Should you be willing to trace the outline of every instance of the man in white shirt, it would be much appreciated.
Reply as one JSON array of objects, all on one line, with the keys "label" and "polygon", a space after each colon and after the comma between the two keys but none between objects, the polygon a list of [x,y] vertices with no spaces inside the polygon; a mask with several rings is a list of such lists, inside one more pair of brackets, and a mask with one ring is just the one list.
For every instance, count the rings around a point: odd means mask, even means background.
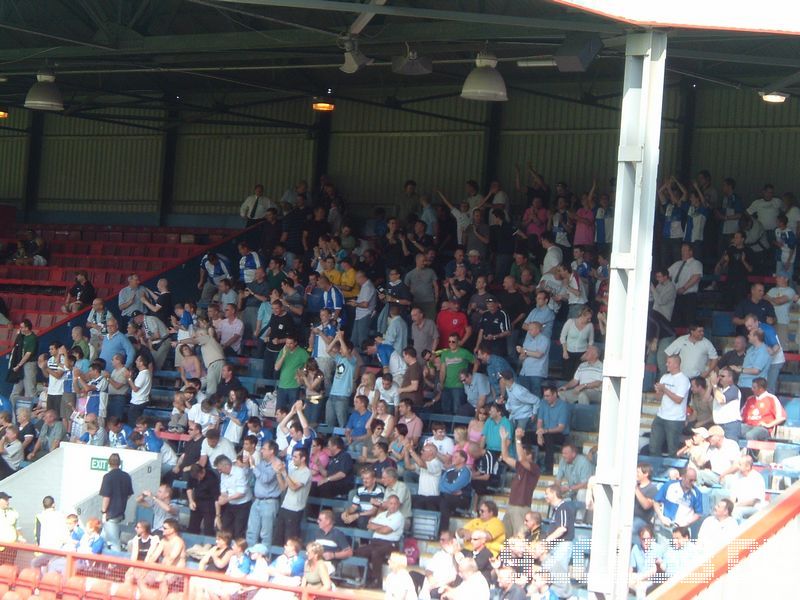
[{"label": "man in white shirt", "polygon": [[206,436],[202,443],[201,448],[200,458],[198,462],[201,466],[207,468],[215,465],[216,459],[221,456],[225,456],[232,462],[236,460],[236,452],[234,446],[229,440],[220,437],[219,429],[210,429],[206,434]]},{"label": "man in white shirt", "polygon": [[761,198],[754,200],[746,210],[748,214],[753,215],[757,218],[766,231],[771,232],[777,227],[777,218],[783,207],[782,200],[774,196],[774,188],[772,184],[766,184],[763,189]]},{"label": "man in white shirt", "polygon": [[429,443],[424,445],[420,454],[415,451],[411,443],[407,443],[404,449],[404,460],[407,470],[418,471],[419,475],[418,494],[412,495],[412,507],[427,510],[438,510],[439,502],[439,486],[443,465],[437,454],[437,447]]},{"label": "man in white shirt", "polygon": [[380,394],[380,399],[386,402],[392,411],[395,409],[399,401],[399,386],[394,380],[394,376],[390,373],[383,373],[381,377],[381,381],[378,389]]},{"label": "man in white shirt", "polygon": [[[39,360],[39,365],[44,376],[48,378],[47,391],[47,409],[51,409],[59,413],[64,387],[64,378],[65,368],[62,363],[62,358],[59,354],[59,345],[56,341],[49,344],[49,356],[42,355]],[[63,419],[67,419],[70,415],[60,415]]]},{"label": "man in white shirt", "polygon": [[738,472],[738,463],[741,453],[737,440],[725,438],[724,430],[717,424],[708,429],[708,439],[709,446],[706,452],[706,458],[708,462],[708,468],[703,465],[693,465],[697,473],[697,484],[709,487],[719,483],[727,485],[726,477]]},{"label": "man in white shirt", "polygon": [[779,340],[785,345],[789,343],[789,336],[790,310],[794,302],[799,297],[793,288],[789,286],[789,279],[785,273],[775,273],[776,285],[769,290],[763,298],[772,304],[775,312],[775,323],[774,327]]},{"label": "man in white shirt", "polygon": [[216,525],[218,530],[223,529],[232,533],[234,538],[245,537],[250,509],[252,502],[252,491],[249,484],[249,470],[233,463],[227,456],[217,456],[214,462],[214,466],[220,474],[220,495],[216,503]]},{"label": "man in white shirt", "polygon": [[603,364],[599,357],[599,349],[591,344],[581,358],[581,363],[576,370],[573,379],[557,390],[567,402],[582,404],[600,403],[602,394]]},{"label": "man in white shirt", "polygon": [[264,186],[258,183],[254,188],[254,193],[246,198],[240,207],[240,215],[245,221],[245,226],[249,227],[264,219],[267,209],[272,208],[277,208],[277,205],[270,199],[264,195]]},{"label": "man in white shirt", "polygon": [[219,340],[226,354],[239,354],[241,347],[244,330],[244,323],[237,317],[235,304],[226,304],[224,308],[224,314],[225,318],[221,320],[218,328]]},{"label": "man in white shirt", "polygon": [[714,506],[712,515],[708,516],[703,522],[699,530],[697,537],[697,544],[702,547],[707,549],[719,546],[722,542],[727,541],[734,537],[739,532],[739,525],[736,520],[731,516],[733,511],[734,505],[732,501],[726,498],[718,501]]},{"label": "man in white shirt", "polygon": [[724,430],[726,438],[738,440],[741,435],[741,391],[735,383],[738,378],[738,374],[728,367],[723,367],[719,372],[719,380],[717,386],[718,393],[713,393],[712,412],[713,422]]},{"label": "man in white shirt", "polygon": [[687,326],[695,318],[699,283],[703,273],[703,267],[701,262],[693,257],[693,250],[690,243],[682,243],[681,248],[681,260],[675,262],[668,268],[668,273],[676,288],[676,298],[672,322],[673,326]]},{"label": "man in white shirt", "polygon": [[690,379],[681,372],[681,360],[679,356],[674,355],[667,358],[667,371],[655,385],[655,392],[660,404],[657,414],[652,423],[650,439],[650,454],[656,456],[661,455],[666,443],[668,456],[675,456],[682,443],[682,432],[686,417],[686,411],[690,387]]},{"label": "man in white shirt", "polygon": [[542,276],[549,275],[554,276],[556,269],[560,266],[563,261],[563,253],[561,249],[555,242],[552,232],[547,231],[542,234],[541,239],[542,247],[546,250],[541,269]]},{"label": "man in white shirt", "polygon": [[766,486],[763,476],[753,469],[753,458],[748,455],[743,455],[738,459],[739,472],[732,477],[728,487],[734,506],[732,516],[740,523],[762,508],[766,501]]},{"label": "man in white shirt", "polygon": [[381,584],[382,567],[391,553],[399,550],[399,542],[402,536],[405,520],[400,511],[400,501],[396,495],[391,495],[386,500],[387,510],[379,513],[368,522],[367,529],[373,532],[373,536],[368,544],[363,544],[356,548],[352,555],[369,559],[367,587],[380,588]]},{"label": "man in white shirt", "polygon": [[446,429],[443,423],[436,422],[431,424],[431,430],[433,435],[425,440],[424,444],[430,444],[436,447],[437,451],[437,456],[445,465],[449,465],[454,449],[454,441],[446,435]]},{"label": "man in white shirt", "polygon": [[681,357],[681,372],[690,378],[700,376],[705,378],[716,367],[719,356],[712,342],[704,337],[704,327],[696,323],[689,326],[689,333],[674,340],[665,350],[666,356],[677,355]]}]

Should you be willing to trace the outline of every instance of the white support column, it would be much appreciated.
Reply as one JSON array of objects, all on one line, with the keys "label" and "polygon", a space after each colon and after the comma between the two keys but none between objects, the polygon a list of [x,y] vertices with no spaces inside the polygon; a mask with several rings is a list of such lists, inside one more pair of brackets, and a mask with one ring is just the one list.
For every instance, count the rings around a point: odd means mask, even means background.
[{"label": "white support column", "polygon": [[663,32],[650,31],[627,35],[623,99],[622,104],[614,230],[611,260],[608,323],[604,361],[603,399],[601,411],[592,541],[588,583],[588,589],[595,598],[626,599],[641,407],[654,218],[657,184],[664,76],[667,38]]}]

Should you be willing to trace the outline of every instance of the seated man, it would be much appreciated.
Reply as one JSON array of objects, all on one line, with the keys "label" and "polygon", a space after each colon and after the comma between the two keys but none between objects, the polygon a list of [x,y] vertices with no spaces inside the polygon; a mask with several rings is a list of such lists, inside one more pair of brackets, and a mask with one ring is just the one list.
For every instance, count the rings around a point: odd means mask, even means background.
[{"label": "seated man", "polygon": [[576,370],[572,380],[562,386],[559,390],[565,400],[570,403],[587,404],[600,403],[602,391],[603,367],[598,347],[591,345],[581,357],[581,362]]},{"label": "seated man", "polygon": [[732,516],[740,523],[751,516],[766,505],[766,493],[764,477],[753,469],[753,458],[748,455],[743,455],[738,460],[739,471],[731,477],[728,486],[731,499],[734,503]]},{"label": "seated man", "polygon": [[775,434],[775,429],[786,420],[786,412],[777,397],[767,391],[767,383],[765,378],[757,377],[752,382],[752,389],[753,395],[748,398],[743,409],[742,435],[747,439],[765,441]]},{"label": "seated man", "polygon": [[499,474],[500,461],[496,459],[494,455],[476,442],[470,442],[467,447],[468,454],[473,460],[472,485],[473,490],[479,495],[485,495],[489,493],[489,488],[494,487],[498,487],[500,483]]},{"label": "seated man", "polygon": [[373,500],[383,501],[385,492],[383,487],[377,483],[374,471],[370,468],[366,467],[361,469],[360,473],[362,480],[362,485],[357,488],[352,498],[352,503],[341,515],[341,520],[344,525],[366,529],[369,520],[378,513],[378,508],[373,505]]},{"label": "seated man", "polygon": [[544,402],[540,403],[537,419],[537,446],[544,451],[544,470],[547,475],[552,474],[554,463],[554,456],[556,447],[563,444],[570,431],[570,409],[568,404],[559,397],[557,389],[551,382],[543,386],[543,398]]},{"label": "seated man", "polygon": [[173,502],[172,497],[172,488],[166,484],[161,484],[155,495],[149,490],[144,490],[137,496],[136,501],[139,505],[153,510],[153,522],[148,524],[153,534],[159,537],[163,535],[163,525],[167,518],[178,518],[179,510],[179,505]]},{"label": "seated man", "polygon": [[31,462],[58,448],[61,442],[65,437],[65,429],[63,423],[58,418],[58,414],[54,409],[49,409],[44,414],[42,427],[33,448],[26,458]]},{"label": "seated man", "polygon": [[572,444],[565,444],[562,449],[562,456],[558,466],[556,480],[560,482],[563,494],[565,498],[580,502],[584,502],[586,498],[586,491],[589,478],[594,474],[594,466],[585,455],[579,453],[576,447]]},{"label": "seated man", "polygon": [[697,472],[697,481],[699,485],[710,486],[721,483],[726,484],[725,478],[738,471],[738,462],[741,452],[737,441],[725,438],[723,428],[716,424],[708,429],[708,448],[706,452],[707,463],[699,465],[691,463]]},{"label": "seated man", "polygon": [[335,562],[349,558],[353,553],[353,549],[350,542],[343,532],[335,527],[335,519],[333,511],[329,509],[321,510],[317,519],[317,528],[312,531],[308,539],[320,544],[323,548],[323,560]]},{"label": "seated man", "polygon": [[466,453],[460,449],[453,453],[452,465],[442,473],[439,484],[440,495],[439,500],[439,510],[441,514],[441,519],[440,523],[441,529],[449,529],[451,513],[456,509],[465,509],[469,507],[472,494],[470,469],[466,466]]},{"label": "seated man", "polygon": [[458,530],[458,536],[464,540],[464,549],[471,551],[473,549],[470,538],[472,532],[481,530],[487,532],[489,536],[485,544],[491,552],[493,556],[497,557],[506,539],[505,528],[504,524],[498,517],[498,506],[493,500],[484,500],[478,506],[478,517],[467,522],[463,527]]},{"label": "seated man", "polygon": [[353,470],[354,462],[352,456],[346,451],[344,440],[337,436],[332,436],[327,442],[327,451],[330,457],[328,464],[320,473],[323,477],[321,482],[312,484],[311,494],[318,497],[331,498],[347,494],[353,488]]},{"label": "seated man", "polygon": [[664,483],[654,498],[654,506],[656,517],[656,531],[665,538],[670,539],[669,532],[675,527],[682,528],[691,526],[695,522],[700,519],[703,511],[702,494],[696,485],[697,477],[695,469],[691,467],[687,467],[679,480]]},{"label": "seated man", "polygon": [[729,498],[723,498],[714,505],[712,515],[708,516],[703,522],[697,534],[697,542],[699,546],[707,548],[718,547],[723,542],[731,539],[739,532],[739,525],[736,520],[732,515],[734,504]]},{"label": "seated man", "polygon": [[366,429],[367,423],[372,415],[368,408],[369,399],[363,395],[356,395],[354,399],[354,409],[347,421],[345,427],[345,434],[348,444],[353,451],[360,452],[369,434]]},{"label": "seated man", "polygon": [[373,536],[369,543],[360,545],[354,552],[355,556],[363,557],[369,559],[367,587],[381,588],[381,573],[383,565],[391,553],[397,551],[399,547],[399,542],[403,534],[405,520],[400,512],[400,502],[396,496],[390,496],[387,500],[388,510],[379,513],[370,519],[367,525],[367,529],[373,532]]}]

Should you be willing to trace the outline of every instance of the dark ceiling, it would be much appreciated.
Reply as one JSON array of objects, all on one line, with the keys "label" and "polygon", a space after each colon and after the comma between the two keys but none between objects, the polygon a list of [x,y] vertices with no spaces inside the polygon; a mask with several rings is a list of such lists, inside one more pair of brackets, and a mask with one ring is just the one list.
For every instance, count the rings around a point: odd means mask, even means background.
[{"label": "dark ceiling", "polygon": [[[0,103],[20,107],[38,69],[49,66],[55,73],[69,110],[72,104],[92,97],[95,106],[126,104],[167,105],[182,93],[269,91],[280,95],[313,94],[330,87],[339,90],[460,85],[471,68],[476,52],[486,47],[500,59],[499,70],[511,86],[534,78],[540,82],[577,82],[590,86],[594,81],[621,80],[626,26],[543,0],[375,0],[338,0],[0,0]],[[694,78],[720,84],[758,88],[782,81],[783,91],[790,91],[800,67],[800,43],[795,37],[711,31],[675,30],[669,32],[668,69],[669,79]],[[595,34],[603,40],[603,49],[584,73],[561,73],[554,67],[533,69],[517,67],[517,59],[550,58],[568,36]],[[353,75],[340,72],[343,38],[355,21],[374,12],[357,37],[361,51],[376,61]],[[392,57],[406,53],[406,45],[434,61],[434,73],[413,78],[392,73],[389,63]]]}]

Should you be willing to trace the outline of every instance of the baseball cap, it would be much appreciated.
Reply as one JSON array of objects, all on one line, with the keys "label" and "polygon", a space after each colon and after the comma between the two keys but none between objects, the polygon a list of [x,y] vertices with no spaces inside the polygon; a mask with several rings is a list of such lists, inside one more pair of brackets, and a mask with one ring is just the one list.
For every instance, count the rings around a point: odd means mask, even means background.
[{"label": "baseball cap", "polygon": [[714,425],[708,429],[708,436],[720,436],[725,437],[725,433],[723,428],[722,427],[718,425]]},{"label": "baseball cap", "polygon": [[491,297],[486,298],[485,303],[493,303],[498,301],[493,297],[489,296]]},{"label": "baseball cap", "polygon": [[13,497],[9,495],[5,492],[0,492],[0,499],[8,500],[12,498]]},{"label": "baseball cap", "polygon": [[134,318],[138,316],[143,315],[143,312],[138,310],[136,310],[131,313],[131,318]]},{"label": "baseball cap", "polygon": [[254,553],[258,553],[264,555],[268,555],[268,550],[266,545],[258,543],[252,546],[247,549],[248,554]]},{"label": "baseball cap", "polygon": [[710,435],[709,430],[704,427],[700,427],[698,428],[693,428],[692,430],[693,434],[700,435],[703,439],[707,439]]}]

